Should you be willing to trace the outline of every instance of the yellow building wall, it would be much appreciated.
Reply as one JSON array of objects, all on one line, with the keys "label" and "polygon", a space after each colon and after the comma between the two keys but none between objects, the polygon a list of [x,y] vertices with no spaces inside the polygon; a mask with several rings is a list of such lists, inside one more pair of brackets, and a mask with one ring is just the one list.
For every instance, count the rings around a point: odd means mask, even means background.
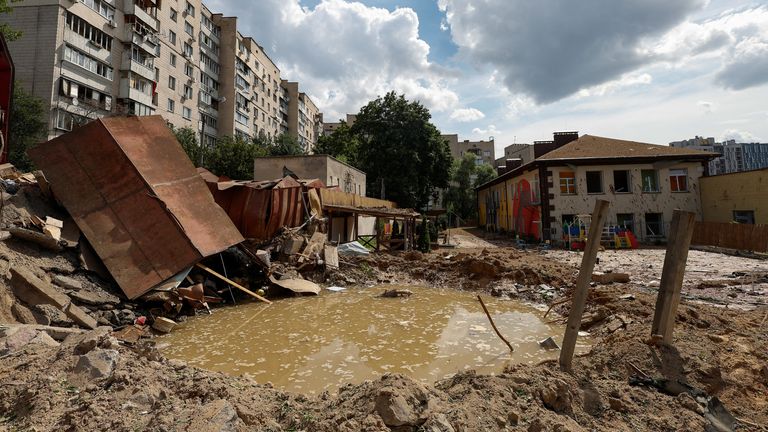
[{"label": "yellow building wall", "polygon": [[733,210],[748,211],[754,211],[755,224],[768,224],[768,169],[759,170],[700,178],[703,220],[710,222],[733,222]]}]

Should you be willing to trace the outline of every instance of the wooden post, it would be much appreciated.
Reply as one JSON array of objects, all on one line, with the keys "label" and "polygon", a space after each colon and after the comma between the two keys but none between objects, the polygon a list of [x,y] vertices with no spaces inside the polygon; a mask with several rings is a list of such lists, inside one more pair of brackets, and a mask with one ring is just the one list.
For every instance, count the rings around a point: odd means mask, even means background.
[{"label": "wooden post", "polygon": [[588,289],[600,244],[602,229],[608,214],[609,202],[605,200],[597,200],[591,219],[591,223],[583,255],[582,262],[573,297],[573,301],[568,320],[559,360],[561,370],[570,372],[577,338],[588,293]]},{"label": "wooden post", "polygon": [[669,232],[670,232],[656,305],[651,335],[662,335],[663,343],[668,345],[672,343],[672,338],[677,308],[680,300],[681,290],[690,243],[692,238],[695,222],[695,213],[675,209]]}]

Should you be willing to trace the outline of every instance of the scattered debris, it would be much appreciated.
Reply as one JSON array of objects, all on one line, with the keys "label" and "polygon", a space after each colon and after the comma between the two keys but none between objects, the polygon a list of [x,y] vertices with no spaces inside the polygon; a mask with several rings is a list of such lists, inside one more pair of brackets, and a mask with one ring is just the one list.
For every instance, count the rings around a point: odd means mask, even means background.
[{"label": "scattered debris", "polygon": [[553,338],[554,337],[549,337],[541,341],[539,341],[539,345],[543,348],[549,350],[560,349],[559,345],[556,342]]},{"label": "scattered debris", "polygon": [[380,294],[379,297],[389,298],[404,297],[409,297],[414,294],[411,290],[405,289],[389,289]]},{"label": "scattered debris", "polygon": [[630,279],[629,274],[625,273],[604,272],[594,272],[592,275],[592,281],[602,284],[619,283],[629,283]]},{"label": "scattered debris", "polygon": [[152,328],[162,333],[167,333],[171,332],[173,328],[178,324],[172,320],[162,317],[157,317],[153,323]]}]

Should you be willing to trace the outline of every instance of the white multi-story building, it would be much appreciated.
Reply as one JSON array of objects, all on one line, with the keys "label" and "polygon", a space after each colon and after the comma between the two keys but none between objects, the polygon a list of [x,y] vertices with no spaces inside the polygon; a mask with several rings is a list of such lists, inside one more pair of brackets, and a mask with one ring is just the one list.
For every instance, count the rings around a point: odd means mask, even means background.
[{"label": "white multi-story building", "polygon": [[669,146],[681,148],[685,148],[718,153],[720,156],[710,161],[708,165],[708,175],[716,175],[760,169],[768,167],[768,143],[738,143],[734,140],[727,140],[718,144],[713,137],[705,138],[697,136],[695,138],[681,141],[671,142]]},{"label": "white multi-story building", "polygon": [[12,13],[0,15],[0,21],[22,32],[22,38],[9,44],[20,83],[50,106],[49,138],[55,137],[93,118],[118,114],[150,115],[159,114],[175,127],[190,127],[197,131],[202,142],[211,145],[221,136],[275,137],[283,133],[293,134],[308,150],[315,146],[321,115],[307,94],[295,91],[305,110],[291,110],[291,92],[281,85],[280,70],[255,40],[242,34],[237,28],[237,18],[214,13],[198,0],[25,0],[14,4]]}]

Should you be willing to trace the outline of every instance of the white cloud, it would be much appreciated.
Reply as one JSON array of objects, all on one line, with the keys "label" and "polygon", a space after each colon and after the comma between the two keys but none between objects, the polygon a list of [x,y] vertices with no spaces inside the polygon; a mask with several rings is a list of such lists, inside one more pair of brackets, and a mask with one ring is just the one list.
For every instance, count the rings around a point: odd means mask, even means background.
[{"label": "white cloud", "polygon": [[706,114],[712,113],[713,112],[715,108],[715,104],[713,102],[707,101],[698,101],[697,105],[702,108],[703,112]]},{"label": "white cloud", "polygon": [[617,79],[592,87],[580,90],[577,94],[578,97],[601,96],[613,93],[624,88],[651,84],[653,80],[651,75],[647,73],[643,73],[639,74],[626,74]]},{"label": "white cloud", "polygon": [[300,6],[298,0],[263,0],[248,3],[246,8],[239,2],[212,0],[211,9],[239,16],[238,25],[243,34],[251,35],[264,46],[273,48],[271,55],[281,69],[281,77],[299,81],[301,87],[323,111],[327,120],[343,117],[346,112],[355,112],[367,102],[392,90],[404,93],[410,100],[419,100],[432,110],[439,111],[451,110],[458,105],[459,97],[448,85],[453,76],[452,72],[430,62],[428,57],[430,46],[418,36],[419,19],[415,12],[408,8],[386,9],[367,6],[361,3],[338,0],[324,0],[312,9]]},{"label": "white cloud", "polygon": [[451,119],[460,122],[470,122],[479,120],[485,117],[485,114],[479,110],[474,108],[461,108],[453,111],[450,116]]},{"label": "white cloud", "polygon": [[743,131],[735,129],[729,129],[724,132],[721,136],[721,141],[730,140],[734,140],[738,143],[745,143],[760,142],[760,139],[751,133],[746,131]]},{"label": "white cloud", "polygon": [[489,137],[495,137],[502,133],[497,129],[495,125],[491,124],[487,128],[483,129],[479,128],[475,128],[471,131],[475,138],[480,139],[485,139]]}]

